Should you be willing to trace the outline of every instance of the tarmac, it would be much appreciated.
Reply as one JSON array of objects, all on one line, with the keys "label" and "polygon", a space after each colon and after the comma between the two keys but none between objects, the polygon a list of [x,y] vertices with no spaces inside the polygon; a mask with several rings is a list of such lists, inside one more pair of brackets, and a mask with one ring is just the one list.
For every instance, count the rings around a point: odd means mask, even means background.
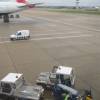
[{"label": "tarmac", "polygon": [[[26,80],[31,83],[34,84],[37,77],[40,72],[48,71],[52,71],[51,70],[54,65],[61,65],[73,67],[75,71],[76,77],[76,88],[80,91],[88,88],[89,89],[91,88],[94,99],[92,100],[100,100],[100,47],[100,16],[98,15],[76,14],[64,13],[56,12],[52,12],[40,9],[35,8],[35,9],[20,12],[20,18],[12,18],[10,19],[10,23],[3,23],[2,19],[0,19],[0,79],[10,72],[14,72],[23,73],[25,77]],[[26,40],[10,41],[10,35],[14,33],[19,30],[23,30],[21,29],[26,29],[30,30],[31,37],[30,40]]]}]

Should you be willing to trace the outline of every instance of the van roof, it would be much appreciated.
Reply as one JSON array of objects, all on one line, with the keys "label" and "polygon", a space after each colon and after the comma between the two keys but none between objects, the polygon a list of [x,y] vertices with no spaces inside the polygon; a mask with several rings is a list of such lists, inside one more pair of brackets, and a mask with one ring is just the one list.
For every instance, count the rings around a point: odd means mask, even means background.
[{"label": "van roof", "polygon": [[18,30],[20,31],[16,31],[19,32],[29,32],[29,30]]},{"label": "van roof", "polygon": [[5,82],[14,83],[24,74],[16,73],[8,73],[1,81],[1,82]]}]

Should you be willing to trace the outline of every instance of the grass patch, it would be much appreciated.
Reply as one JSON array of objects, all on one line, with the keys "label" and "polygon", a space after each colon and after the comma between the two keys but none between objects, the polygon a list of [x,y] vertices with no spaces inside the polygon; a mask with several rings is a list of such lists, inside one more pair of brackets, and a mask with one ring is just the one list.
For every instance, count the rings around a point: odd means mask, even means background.
[{"label": "grass patch", "polygon": [[65,8],[48,8],[50,9],[47,8],[48,11],[56,12],[67,13],[74,13],[78,14],[76,13],[81,14],[87,14],[100,15],[100,10],[98,9],[79,9]]}]

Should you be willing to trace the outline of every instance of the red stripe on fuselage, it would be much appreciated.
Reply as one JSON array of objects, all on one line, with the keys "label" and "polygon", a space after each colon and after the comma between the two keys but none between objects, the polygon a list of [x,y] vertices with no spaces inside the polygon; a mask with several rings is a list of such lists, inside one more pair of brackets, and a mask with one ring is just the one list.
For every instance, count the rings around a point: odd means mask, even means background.
[{"label": "red stripe on fuselage", "polygon": [[21,3],[26,3],[26,0],[16,0],[16,2]]}]

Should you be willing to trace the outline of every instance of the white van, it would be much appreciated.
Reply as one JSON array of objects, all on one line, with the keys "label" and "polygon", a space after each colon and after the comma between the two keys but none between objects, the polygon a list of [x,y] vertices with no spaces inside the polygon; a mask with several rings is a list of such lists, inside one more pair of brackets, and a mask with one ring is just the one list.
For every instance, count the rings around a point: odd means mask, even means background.
[{"label": "white van", "polygon": [[26,40],[30,38],[30,34],[29,30],[22,30],[18,31],[14,34],[10,35],[10,39],[13,40],[22,40],[22,39]]}]

